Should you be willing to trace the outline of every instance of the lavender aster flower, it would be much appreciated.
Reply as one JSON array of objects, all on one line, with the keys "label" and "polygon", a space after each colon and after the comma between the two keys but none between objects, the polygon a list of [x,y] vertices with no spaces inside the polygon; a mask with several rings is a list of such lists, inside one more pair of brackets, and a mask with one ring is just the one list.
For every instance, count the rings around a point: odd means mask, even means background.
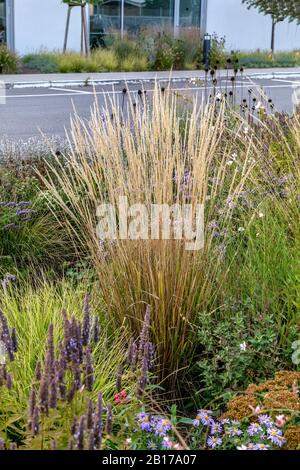
[{"label": "lavender aster flower", "polygon": [[263,414],[258,416],[258,420],[261,425],[265,425],[267,427],[272,427],[273,425],[274,424],[272,419],[267,415]]},{"label": "lavender aster flower", "polygon": [[153,430],[153,423],[149,415],[143,412],[141,412],[136,416],[136,420],[137,418],[139,428],[143,431],[150,432]]},{"label": "lavender aster flower", "polygon": [[251,423],[247,430],[247,433],[251,436],[253,436],[259,433],[263,432],[263,430],[259,423]]},{"label": "lavender aster flower", "polygon": [[172,441],[171,440],[168,436],[165,436],[162,441],[162,445],[163,449],[172,449],[173,445]]},{"label": "lavender aster flower", "polygon": [[226,432],[228,433],[230,437],[239,436],[244,433],[238,428],[236,427],[230,427],[228,428],[227,428]]},{"label": "lavender aster flower", "polygon": [[[205,410],[199,409],[196,418],[194,421],[194,425],[199,426],[201,421],[203,426],[209,426],[213,424],[214,424],[214,422],[211,416],[212,412],[211,410]],[[199,421],[199,424],[196,423]]]},{"label": "lavender aster flower", "polygon": [[267,431],[267,438],[275,445],[281,447],[285,441],[284,440],[282,436],[282,431],[273,427],[274,428],[269,428]]},{"label": "lavender aster flower", "polygon": [[210,432],[212,435],[221,433],[222,431],[222,425],[220,423],[216,422],[212,422],[210,430]]},{"label": "lavender aster flower", "polygon": [[214,448],[219,446],[222,445],[222,439],[218,437],[217,437],[212,436],[208,438],[207,443],[208,447]]},{"label": "lavender aster flower", "polygon": [[148,440],[148,449],[152,450],[156,450],[157,448],[157,444],[154,443],[156,442],[154,442],[150,440],[149,442]]},{"label": "lavender aster flower", "polygon": [[266,451],[264,450],[269,450],[270,446],[262,443],[257,444],[255,445],[255,449],[253,450]]}]

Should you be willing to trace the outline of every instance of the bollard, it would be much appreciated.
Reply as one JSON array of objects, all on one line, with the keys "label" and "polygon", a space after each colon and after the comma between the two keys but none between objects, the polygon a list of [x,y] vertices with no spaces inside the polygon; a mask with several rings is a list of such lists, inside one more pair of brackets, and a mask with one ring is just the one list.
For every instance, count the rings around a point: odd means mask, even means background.
[{"label": "bollard", "polygon": [[211,35],[207,34],[206,33],[204,37],[203,48],[203,63],[206,69],[207,68],[210,66],[210,62],[211,44]]}]

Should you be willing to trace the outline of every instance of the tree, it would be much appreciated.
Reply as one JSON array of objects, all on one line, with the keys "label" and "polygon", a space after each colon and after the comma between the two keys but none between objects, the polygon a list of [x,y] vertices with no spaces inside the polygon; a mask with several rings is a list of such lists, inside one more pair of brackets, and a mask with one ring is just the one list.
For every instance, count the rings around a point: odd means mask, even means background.
[{"label": "tree", "polygon": [[242,0],[243,3],[247,5],[248,9],[253,8],[257,8],[260,13],[271,16],[272,20],[271,48],[273,54],[274,53],[275,47],[275,30],[276,24],[280,22],[285,20],[292,21],[296,21],[300,23],[300,0]]},{"label": "tree", "polygon": [[95,5],[99,4],[103,2],[103,0],[62,0],[68,7],[68,11],[67,15],[65,35],[64,41],[63,52],[66,53],[69,31],[70,21],[72,8],[77,7],[81,7],[81,53],[83,54],[85,48],[85,53],[88,57],[90,50],[88,32],[88,24],[86,14],[86,7],[89,3],[89,5]]}]

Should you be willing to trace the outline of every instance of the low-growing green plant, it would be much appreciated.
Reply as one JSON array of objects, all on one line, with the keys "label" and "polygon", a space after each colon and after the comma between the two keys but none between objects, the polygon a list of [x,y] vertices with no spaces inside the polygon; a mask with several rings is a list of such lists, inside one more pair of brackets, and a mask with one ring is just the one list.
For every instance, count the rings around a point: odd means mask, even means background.
[{"label": "low-growing green plant", "polygon": [[0,44],[0,74],[3,73],[15,73],[17,70],[19,62],[18,56],[13,52],[8,49],[5,45]]},{"label": "low-growing green plant", "polygon": [[59,67],[57,55],[53,53],[45,51],[46,52],[41,52],[33,53],[25,55],[22,59],[23,64],[28,68],[33,71],[37,71],[43,73],[55,73],[59,71]]},{"label": "low-growing green plant", "polygon": [[[273,313],[265,312],[258,312],[251,304],[251,298],[246,305],[238,305],[228,303],[228,308],[224,307],[220,312],[199,314],[197,320],[197,344],[198,350],[196,356],[195,376],[200,381],[200,391],[195,394],[200,403],[208,403],[213,396],[216,401],[225,402],[235,393],[246,388],[251,383],[273,375],[280,368],[288,367],[291,363],[292,351],[292,342],[299,337],[295,324],[285,339],[288,345],[283,350],[280,344],[281,334],[280,327]],[[237,309],[236,313],[231,311]]]}]

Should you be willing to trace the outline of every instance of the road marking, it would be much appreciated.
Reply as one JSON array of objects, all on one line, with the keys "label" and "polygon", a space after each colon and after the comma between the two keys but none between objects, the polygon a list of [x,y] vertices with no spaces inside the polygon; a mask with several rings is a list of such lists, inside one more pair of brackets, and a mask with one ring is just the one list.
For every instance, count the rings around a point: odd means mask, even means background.
[{"label": "road marking", "polygon": [[300,85],[300,82],[290,80],[280,79],[273,79],[273,81],[282,82],[288,83],[298,86]]},{"label": "road marking", "polygon": [[[65,88],[53,87],[48,88],[51,90],[61,91],[65,91],[73,93],[86,94],[94,94],[91,92],[81,90],[77,90]],[[68,96],[68,94],[65,95]]]}]

